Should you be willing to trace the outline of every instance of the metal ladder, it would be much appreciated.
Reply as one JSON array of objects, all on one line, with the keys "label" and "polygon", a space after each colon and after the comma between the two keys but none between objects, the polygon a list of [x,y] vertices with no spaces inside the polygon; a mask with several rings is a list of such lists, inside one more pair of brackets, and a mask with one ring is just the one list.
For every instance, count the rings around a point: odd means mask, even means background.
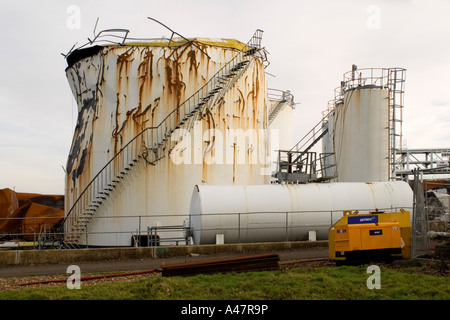
[{"label": "metal ladder", "polygon": [[[125,145],[97,174],[84,189],[71,208],[62,223],[64,235],[64,242],[69,247],[74,246],[87,231],[88,224],[102,203],[107,199],[109,195],[122,181],[129,172],[143,159],[147,164],[155,165],[163,156],[166,144],[171,142],[171,137],[176,130],[184,127],[187,133],[193,126],[196,119],[200,119],[208,109],[211,110],[222,98],[225,94],[236,82],[248,68],[251,62],[261,51],[262,30],[257,30],[242,50],[213,76],[207,83],[189,98],[178,106],[156,127],[150,127],[145,129]],[[264,55],[258,56],[264,59]]]},{"label": "metal ladder", "polygon": [[389,180],[396,180],[395,172],[399,164],[398,159],[399,154],[401,157],[402,143],[402,127],[403,121],[402,117],[404,104],[403,100],[405,80],[405,69],[394,68],[392,69],[387,69],[387,86],[389,90],[388,104],[389,108],[388,136],[389,144],[388,160],[389,164]]}]

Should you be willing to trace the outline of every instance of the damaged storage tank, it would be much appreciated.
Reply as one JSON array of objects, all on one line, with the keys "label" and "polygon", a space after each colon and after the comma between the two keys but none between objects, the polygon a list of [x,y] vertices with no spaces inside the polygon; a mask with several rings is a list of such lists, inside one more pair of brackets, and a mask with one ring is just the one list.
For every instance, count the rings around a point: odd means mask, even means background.
[{"label": "damaged storage tank", "polygon": [[190,212],[190,229],[194,244],[216,244],[216,235],[223,235],[223,242],[228,243],[269,242],[308,240],[311,231],[317,240],[328,240],[328,229],[342,217],[344,210],[357,210],[361,213],[368,213],[376,210],[383,211],[412,210],[413,204],[413,191],[406,182],[351,183],[341,183],[281,184],[236,186],[216,186],[202,185],[196,186],[192,196]]},{"label": "damaged storage tank", "polygon": [[237,184],[264,184],[270,182],[270,175],[265,174],[270,148],[267,132],[268,124],[268,103],[263,50],[260,46],[262,31],[258,30],[247,45],[233,39],[176,38],[134,42],[93,46],[73,51],[67,58],[66,76],[78,105],[78,119],[66,168],[66,195],[65,242],[82,245],[107,246],[130,246],[132,237],[129,231],[146,230],[149,226],[182,224],[189,211],[192,189],[195,185],[203,183],[228,185]]}]

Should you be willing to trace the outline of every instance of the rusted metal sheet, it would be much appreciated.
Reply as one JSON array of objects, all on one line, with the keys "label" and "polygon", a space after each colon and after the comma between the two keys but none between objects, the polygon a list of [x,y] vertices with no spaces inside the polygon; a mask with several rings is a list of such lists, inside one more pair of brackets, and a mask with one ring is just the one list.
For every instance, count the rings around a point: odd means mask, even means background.
[{"label": "rusted metal sheet", "polygon": [[64,195],[46,195],[35,193],[17,193],[17,197],[19,206],[21,206],[27,203],[27,202],[31,202],[62,210],[64,210]]},{"label": "rusted metal sheet", "polygon": [[19,207],[17,198],[17,194],[12,190],[7,188],[5,189],[0,190],[0,229],[1,231],[6,224],[7,224],[8,220],[5,219],[12,217],[14,213],[18,208]]},{"label": "rusted metal sheet", "polygon": [[260,254],[234,257],[230,258],[213,259],[200,261],[181,263],[177,264],[165,265],[162,266],[162,276],[168,277],[169,276],[190,276],[200,274],[209,274],[218,273],[239,272],[272,270],[277,270],[279,267],[278,263],[280,259],[278,254],[266,253],[268,254]]},{"label": "rusted metal sheet", "polygon": [[[17,193],[9,189],[0,190],[0,233],[12,234],[12,236],[27,240],[32,240],[43,231],[49,231],[51,228],[62,220],[64,216],[64,209],[59,207],[63,204],[64,196],[58,195],[47,195],[23,193]],[[43,229],[45,225],[45,230]]]},{"label": "rusted metal sheet", "polygon": [[27,202],[27,203],[18,208],[14,213],[14,219],[10,220],[6,226],[4,227],[2,231],[8,233],[19,234],[24,240],[34,240],[39,235],[46,231],[48,231],[55,225],[63,219],[64,215],[64,210],[58,209],[43,205],[31,202]]}]

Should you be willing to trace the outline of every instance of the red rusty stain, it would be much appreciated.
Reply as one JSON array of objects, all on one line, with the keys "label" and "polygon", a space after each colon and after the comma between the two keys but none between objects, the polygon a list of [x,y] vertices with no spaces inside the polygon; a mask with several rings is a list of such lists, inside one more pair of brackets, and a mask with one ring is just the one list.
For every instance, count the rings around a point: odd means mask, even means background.
[{"label": "red rusty stain", "polygon": [[[214,146],[214,141],[215,137],[213,136],[212,129],[215,129],[215,122],[213,116],[209,110],[208,110],[206,114],[206,116],[203,121],[203,125],[206,121],[206,127],[205,131],[209,133],[209,135],[208,140],[203,140],[202,138],[203,144],[202,142],[203,149],[202,147],[203,152],[202,163],[202,180],[207,182],[208,178],[207,174],[208,170],[208,166],[209,166],[205,161],[205,157],[207,153],[210,153],[210,156],[213,157],[212,149]],[[205,126],[202,125],[203,129]],[[202,136],[203,138],[203,133]]]},{"label": "red rusty stain", "polygon": [[[185,89],[186,85],[181,79],[182,75],[181,75],[179,60],[178,56],[176,60],[165,60],[166,64],[165,68],[166,82],[168,90],[168,94],[170,98],[175,97],[175,102],[172,108],[175,108],[181,104]],[[176,121],[179,122],[179,111],[177,108],[177,117]]]},{"label": "red rusty stain", "polygon": [[[133,120],[139,125],[141,131],[145,129],[146,123],[150,120],[147,118],[139,121],[137,119],[147,115],[148,110],[150,110],[152,106],[148,101],[151,92],[153,77],[153,52],[148,48],[143,48],[144,56],[138,68],[139,95],[138,104],[138,112],[133,116]],[[142,105],[145,104],[146,106],[144,110],[142,110]]]},{"label": "red rusty stain", "polygon": [[196,51],[192,50],[187,54],[187,58],[189,59],[189,71],[194,73],[195,80],[198,76],[198,71],[199,63],[197,63],[196,56]]}]

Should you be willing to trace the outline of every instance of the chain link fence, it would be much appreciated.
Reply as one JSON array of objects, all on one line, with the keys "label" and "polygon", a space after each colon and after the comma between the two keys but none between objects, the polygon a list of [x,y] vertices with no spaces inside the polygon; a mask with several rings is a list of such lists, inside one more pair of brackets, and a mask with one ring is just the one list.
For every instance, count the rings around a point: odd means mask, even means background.
[{"label": "chain link fence", "polygon": [[450,224],[450,182],[443,180],[423,180],[419,173],[416,171],[412,187],[414,191],[414,203],[412,233],[412,257],[417,258],[435,258],[448,260],[443,252],[449,248]]},{"label": "chain link fence", "polygon": [[[440,258],[440,252],[448,253],[450,234],[450,182],[445,180],[424,180],[419,171],[414,174],[414,180],[410,182],[412,188],[414,192],[414,208],[404,208],[412,213],[412,223],[411,227],[412,237],[412,258],[428,258],[435,257]],[[111,247],[116,246],[117,239],[128,239],[131,246],[185,245],[190,244],[188,235],[192,235],[195,230],[190,229],[189,214],[169,216],[155,216],[141,215],[122,217],[97,217],[93,219],[101,219],[100,225],[111,225],[96,232],[81,230],[83,247],[89,247],[100,237],[111,238]],[[64,233],[52,227],[60,221],[61,217],[47,217],[45,221],[37,217],[21,218],[6,218],[0,219],[0,224],[7,224],[11,226],[8,232],[0,233],[0,248],[30,248],[34,249],[61,248],[64,244]],[[286,242],[293,230],[290,223],[298,213],[291,212],[282,214],[285,218],[271,231],[286,233]],[[235,214],[238,223],[235,227],[239,236],[243,226],[242,222],[251,217],[247,214]],[[326,226],[304,226],[313,231],[318,228],[331,227],[335,217],[340,213],[331,214]],[[268,230],[268,226],[264,226],[265,232]],[[443,260],[449,260],[444,256]]]}]

